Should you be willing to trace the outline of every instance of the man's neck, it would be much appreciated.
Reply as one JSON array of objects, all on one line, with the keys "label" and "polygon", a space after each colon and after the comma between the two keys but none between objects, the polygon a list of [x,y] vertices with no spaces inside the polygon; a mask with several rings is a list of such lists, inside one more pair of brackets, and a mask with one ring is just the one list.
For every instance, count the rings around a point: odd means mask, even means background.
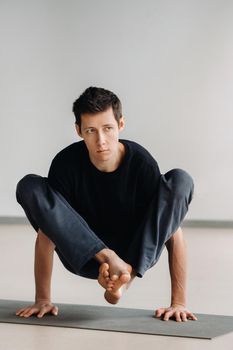
[{"label": "man's neck", "polygon": [[116,170],[120,165],[124,157],[125,153],[125,146],[121,143],[119,141],[119,145],[118,150],[114,158],[109,161],[97,162],[91,160],[92,164],[100,171],[105,172],[112,172]]}]

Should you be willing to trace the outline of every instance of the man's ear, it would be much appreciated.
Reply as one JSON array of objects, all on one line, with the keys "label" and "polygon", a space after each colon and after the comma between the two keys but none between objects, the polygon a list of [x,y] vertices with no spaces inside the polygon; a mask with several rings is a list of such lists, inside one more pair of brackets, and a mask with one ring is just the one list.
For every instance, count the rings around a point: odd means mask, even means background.
[{"label": "man's ear", "polygon": [[82,137],[81,128],[76,122],[75,125],[75,126],[77,134],[81,137]]},{"label": "man's ear", "polygon": [[124,129],[125,125],[125,120],[123,115],[119,120],[119,124],[118,125],[119,127],[119,131],[122,131]]}]

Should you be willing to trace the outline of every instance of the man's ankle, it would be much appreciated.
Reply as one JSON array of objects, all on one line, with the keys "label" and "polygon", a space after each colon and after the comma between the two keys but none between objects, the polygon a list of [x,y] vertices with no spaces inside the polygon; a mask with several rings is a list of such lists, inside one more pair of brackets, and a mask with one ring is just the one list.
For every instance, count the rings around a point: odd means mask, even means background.
[{"label": "man's ankle", "polygon": [[103,249],[96,254],[95,257],[99,263],[100,261],[101,265],[103,263],[108,263],[109,261],[110,256],[115,252],[110,249],[106,248]]}]

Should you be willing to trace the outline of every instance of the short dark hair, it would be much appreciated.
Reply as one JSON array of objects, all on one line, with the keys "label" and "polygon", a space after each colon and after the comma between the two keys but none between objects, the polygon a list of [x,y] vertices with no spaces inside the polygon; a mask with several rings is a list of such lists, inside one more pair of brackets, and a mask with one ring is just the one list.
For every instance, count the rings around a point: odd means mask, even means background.
[{"label": "short dark hair", "polygon": [[90,87],[85,90],[73,104],[73,112],[75,116],[75,123],[81,127],[81,116],[86,113],[95,114],[99,112],[105,112],[108,108],[112,107],[113,113],[118,124],[122,114],[122,106],[120,101],[118,97],[112,92],[108,90],[102,88],[96,87]]}]

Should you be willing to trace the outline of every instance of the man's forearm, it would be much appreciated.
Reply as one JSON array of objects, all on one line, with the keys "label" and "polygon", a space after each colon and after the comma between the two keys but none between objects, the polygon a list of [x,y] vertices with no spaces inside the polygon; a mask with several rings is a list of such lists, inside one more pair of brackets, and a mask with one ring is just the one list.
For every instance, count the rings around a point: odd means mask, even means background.
[{"label": "man's forearm", "polygon": [[36,302],[41,301],[50,301],[51,297],[51,278],[52,274],[53,262],[54,249],[55,247],[53,243],[45,236],[41,230],[39,230],[35,246],[35,263],[34,267],[35,279],[36,292],[35,297]]},{"label": "man's forearm", "polygon": [[168,250],[169,260],[169,266],[171,278],[171,305],[177,305],[175,304],[186,306],[186,287],[187,281],[186,283],[187,277],[187,260],[186,245],[181,228],[179,228],[173,236],[169,240],[166,244]]}]

